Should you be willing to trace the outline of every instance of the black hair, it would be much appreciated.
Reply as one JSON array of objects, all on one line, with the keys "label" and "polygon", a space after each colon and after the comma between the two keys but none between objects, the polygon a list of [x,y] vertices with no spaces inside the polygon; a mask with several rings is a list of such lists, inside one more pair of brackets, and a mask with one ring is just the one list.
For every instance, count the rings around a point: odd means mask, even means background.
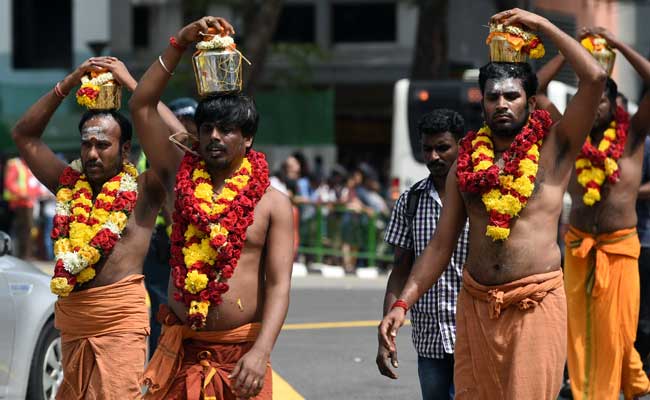
[{"label": "black hair", "polygon": [[295,152],[290,155],[295,158],[298,162],[300,165],[300,176],[303,177],[309,176],[311,173],[308,162],[306,157],[302,152],[298,151]]},{"label": "black hair", "polygon": [[194,118],[197,128],[206,122],[211,122],[216,124],[221,127],[235,126],[240,129],[245,137],[254,137],[258,128],[259,120],[259,115],[256,109],[255,102],[250,98],[242,94],[225,94],[207,97],[201,100],[198,104]]},{"label": "black hair", "polygon": [[132,126],[129,120],[124,116],[115,110],[87,110],[82,116],[78,126],[79,132],[81,133],[83,127],[86,122],[91,119],[95,117],[104,117],[109,116],[113,118],[118,124],[120,128],[120,145],[121,145],[132,139]]},{"label": "black hair", "polygon": [[[610,102],[613,106],[614,108],[616,105],[616,99],[618,94],[618,90],[617,85],[615,81],[609,77],[608,77],[606,82],[605,91],[606,95]],[[625,100],[628,101],[627,100],[624,95]]]},{"label": "black hair", "polygon": [[458,113],[452,110],[443,108],[441,109],[436,109],[422,116],[418,121],[417,126],[417,130],[420,136],[450,132],[456,140],[460,140],[464,136],[465,130],[465,125],[463,117]]},{"label": "black hair", "polygon": [[501,80],[511,78],[520,79],[527,97],[528,98],[535,95],[538,87],[538,82],[536,74],[532,70],[530,64],[526,63],[498,62],[490,62],[480,68],[479,77],[479,84],[482,95],[484,93],[486,82],[491,79],[494,80]]}]

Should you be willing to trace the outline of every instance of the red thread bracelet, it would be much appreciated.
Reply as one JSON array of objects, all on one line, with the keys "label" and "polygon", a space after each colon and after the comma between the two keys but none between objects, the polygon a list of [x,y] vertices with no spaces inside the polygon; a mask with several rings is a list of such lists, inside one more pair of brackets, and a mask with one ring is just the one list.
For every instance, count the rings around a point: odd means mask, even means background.
[{"label": "red thread bracelet", "polygon": [[403,299],[399,299],[395,301],[391,307],[391,310],[398,307],[401,308],[403,308],[406,313],[409,309],[408,303],[404,300]]},{"label": "red thread bracelet", "polygon": [[186,47],[178,43],[177,39],[173,36],[171,36],[169,40],[170,45],[174,48],[180,51],[185,51]]}]

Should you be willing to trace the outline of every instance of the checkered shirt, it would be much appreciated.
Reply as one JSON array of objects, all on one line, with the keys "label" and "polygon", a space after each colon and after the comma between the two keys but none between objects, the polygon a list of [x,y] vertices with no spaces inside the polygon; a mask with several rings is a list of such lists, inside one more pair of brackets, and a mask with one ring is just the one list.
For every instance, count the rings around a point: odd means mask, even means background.
[{"label": "checkered shirt", "polygon": [[[468,226],[466,222],[449,265],[440,278],[411,308],[412,328],[412,340],[419,356],[428,358],[441,359],[446,354],[453,354],[456,331],[455,317],[458,293],[461,287],[462,271],[468,252]],[[413,250],[416,257],[421,254],[435,231],[442,209],[442,204],[431,179],[428,178],[418,182],[400,196],[393,209],[384,240],[391,245]],[[406,216],[408,192],[412,190],[421,191],[413,221],[410,227]]]}]

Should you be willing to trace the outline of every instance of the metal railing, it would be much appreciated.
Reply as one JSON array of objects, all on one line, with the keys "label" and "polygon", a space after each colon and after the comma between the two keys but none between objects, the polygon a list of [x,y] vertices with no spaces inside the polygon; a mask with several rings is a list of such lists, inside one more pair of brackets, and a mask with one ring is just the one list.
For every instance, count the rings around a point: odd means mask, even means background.
[{"label": "metal railing", "polygon": [[[341,204],[330,204],[302,203],[297,205],[299,212],[299,241],[298,254],[304,256],[317,263],[322,263],[327,257],[340,258],[341,264],[344,256],[363,261],[364,266],[376,266],[380,263],[391,263],[394,256],[382,239],[388,217],[374,212],[349,208]],[[359,266],[359,262],[357,261],[355,266]]]}]

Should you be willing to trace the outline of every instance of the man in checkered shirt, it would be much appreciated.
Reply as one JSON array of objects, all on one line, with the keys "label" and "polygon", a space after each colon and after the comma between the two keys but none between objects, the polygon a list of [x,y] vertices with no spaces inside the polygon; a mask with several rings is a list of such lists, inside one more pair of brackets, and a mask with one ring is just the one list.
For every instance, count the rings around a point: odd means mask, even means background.
[{"label": "man in checkered shirt", "polygon": [[[402,291],[416,256],[420,255],[433,235],[441,213],[446,177],[457,156],[458,150],[457,142],[464,135],[464,121],[458,113],[445,109],[437,109],[423,116],[418,123],[422,154],[430,173],[428,177],[418,182],[402,194],[395,205],[386,232],[385,241],[395,247],[395,266],[389,278],[384,301],[384,316]],[[412,337],[418,356],[418,370],[423,400],[453,398],[453,379],[456,301],[461,286],[462,268],[467,254],[468,234],[466,225],[451,259],[451,263],[438,281],[411,309],[413,328]],[[391,354],[380,344],[376,361],[381,374],[393,379],[398,377],[389,365],[389,361],[397,368],[397,354]]]}]

